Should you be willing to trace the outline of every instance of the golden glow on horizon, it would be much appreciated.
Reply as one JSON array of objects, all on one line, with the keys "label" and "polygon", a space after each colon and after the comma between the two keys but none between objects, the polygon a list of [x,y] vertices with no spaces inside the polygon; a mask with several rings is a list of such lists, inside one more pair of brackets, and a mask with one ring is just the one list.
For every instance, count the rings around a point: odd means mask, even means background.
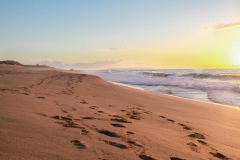
[{"label": "golden glow on horizon", "polygon": [[[230,47],[231,57],[230,56],[231,62],[234,66],[235,65],[240,65],[240,39],[238,36],[235,40],[235,44],[234,42]],[[238,34],[239,35],[240,37],[240,34]]]},{"label": "golden glow on horizon", "polygon": [[[92,47],[85,48],[77,47],[69,49],[53,48],[50,55],[47,51],[35,51],[39,57],[46,57],[49,59],[69,63],[94,63],[97,61],[103,61],[107,59],[120,60],[125,60],[120,63],[115,63],[108,68],[176,68],[233,68],[240,67],[240,25],[239,27],[229,28],[222,30],[208,30],[196,29],[183,31],[175,35],[169,35],[169,37],[165,37],[157,36],[151,39],[144,41],[133,39],[133,40],[118,46],[118,44],[114,45],[109,49],[107,45],[103,47],[99,45]],[[23,53],[27,55],[29,62],[34,62],[35,54],[31,54],[33,50],[25,51]],[[24,61],[25,57],[21,56],[17,60]]]},{"label": "golden glow on horizon", "polygon": [[[183,3],[177,0],[171,1],[155,1],[151,3],[144,1],[139,2],[136,8],[136,3],[132,1],[127,3],[118,1],[111,3],[105,1],[100,4],[92,5],[91,1],[76,1],[69,3],[63,1],[58,3],[50,2],[28,3],[19,3],[19,6],[12,1],[6,1],[7,5],[3,5],[4,9],[0,10],[0,15],[5,16],[0,20],[3,25],[0,31],[0,53],[0,59],[5,60],[10,59],[18,61],[25,64],[41,62],[46,59],[59,62],[51,62],[52,64],[63,63],[73,64],[76,63],[85,63],[90,66],[96,63],[100,63],[108,68],[187,68],[225,68],[240,67],[240,24],[239,9],[240,1],[233,0],[233,2],[214,0],[205,2],[201,1],[195,1]],[[112,58],[113,62],[105,61]],[[12,7],[21,8],[21,9],[13,9]],[[177,4],[174,8],[172,4]],[[62,12],[63,7],[66,12]],[[42,10],[48,10],[43,13]]]},{"label": "golden glow on horizon", "polygon": [[237,53],[232,57],[233,61],[233,64],[238,65],[240,65],[240,48],[238,52],[239,53]]}]

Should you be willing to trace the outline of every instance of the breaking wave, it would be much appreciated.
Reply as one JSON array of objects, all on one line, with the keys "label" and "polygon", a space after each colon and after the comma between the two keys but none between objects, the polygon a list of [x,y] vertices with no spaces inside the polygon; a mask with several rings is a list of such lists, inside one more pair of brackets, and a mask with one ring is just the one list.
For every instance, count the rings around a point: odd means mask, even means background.
[{"label": "breaking wave", "polygon": [[238,75],[231,75],[233,74],[225,75],[217,75],[205,73],[190,73],[186,74],[178,75],[181,77],[185,77],[200,78],[209,78],[224,79],[240,79],[240,76]]},{"label": "breaking wave", "polygon": [[148,75],[160,77],[165,77],[172,76],[172,74],[168,74],[161,72],[148,71],[144,71],[140,74],[147,75]]},{"label": "breaking wave", "polygon": [[[165,93],[161,90],[159,90],[159,86],[167,87],[167,94],[177,95],[181,96],[182,95],[174,93],[174,90],[183,93],[182,97],[191,97],[186,94],[196,94],[200,93],[205,95],[207,99],[217,103],[226,104],[234,106],[240,106],[240,70],[204,70],[199,73],[192,70],[154,70],[150,71],[138,70],[107,70],[94,73],[94,74],[99,76],[108,81],[126,84],[140,87],[146,90],[159,92],[160,93]],[[190,93],[192,89],[195,93]]]}]

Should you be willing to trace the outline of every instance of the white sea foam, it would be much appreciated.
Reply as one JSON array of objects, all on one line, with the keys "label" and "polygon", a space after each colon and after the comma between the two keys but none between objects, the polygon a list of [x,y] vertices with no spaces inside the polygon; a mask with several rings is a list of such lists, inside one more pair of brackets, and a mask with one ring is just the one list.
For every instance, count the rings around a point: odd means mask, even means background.
[{"label": "white sea foam", "polygon": [[182,97],[187,98],[205,101],[208,101],[235,106],[240,106],[240,70],[235,69],[231,70],[203,70],[199,71],[191,70],[149,70],[145,71],[141,70],[121,70],[93,71],[89,73],[99,76],[108,81],[126,84],[139,87],[150,91],[168,94],[174,95]]}]

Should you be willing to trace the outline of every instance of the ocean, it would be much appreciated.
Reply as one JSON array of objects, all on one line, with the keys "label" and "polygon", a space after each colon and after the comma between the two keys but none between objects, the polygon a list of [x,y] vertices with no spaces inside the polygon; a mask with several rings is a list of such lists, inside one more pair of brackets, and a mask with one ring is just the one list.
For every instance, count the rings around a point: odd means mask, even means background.
[{"label": "ocean", "polygon": [[199,70],[187,69],[155,69],[151,70],[110,70],[88,71],[86,73],[96,75],[107,81],[118,83],[136,88],[141,89],[148,91],[171,95],[185,98],[208,102],[210,102],[233,106],[236,107],[240,107],[240,69],[203,69]]}]

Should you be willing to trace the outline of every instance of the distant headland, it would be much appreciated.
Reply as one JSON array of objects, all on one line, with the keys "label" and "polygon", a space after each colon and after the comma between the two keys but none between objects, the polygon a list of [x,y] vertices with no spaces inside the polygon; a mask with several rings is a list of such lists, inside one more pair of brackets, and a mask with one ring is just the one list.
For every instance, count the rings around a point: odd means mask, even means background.
[{"label": "distant headland", "polygon": [[4,61],[0,61],[0,64],[13,65],[17,65],[27,67],[32,67],[47,68],[54,68],[46,65],[38,65],[40,64],[34,65],[25,65],[20,63],[16,61],[10,60],[6,60]]}]

